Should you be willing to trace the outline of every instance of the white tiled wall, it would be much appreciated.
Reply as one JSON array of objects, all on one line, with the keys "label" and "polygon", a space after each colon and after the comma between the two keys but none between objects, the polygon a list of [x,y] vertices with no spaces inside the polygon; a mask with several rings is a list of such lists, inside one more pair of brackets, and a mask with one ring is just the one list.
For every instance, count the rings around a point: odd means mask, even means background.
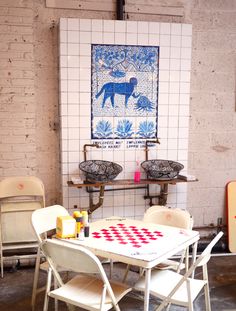
[{"label": "white tiled wall", "polygon": [[[158,134],[161,144],[153,146],[149,152],[149,159],[157,158],[162,159],[176,160],[184,164],[186,170],[188,163],[188,132],[191,54],[191,46],[192,26],[188,24],[178,24],[147,22],[81,19],[63,18],[60,21],[60,110],[61,132],[61,151],[63,194],[63,205],[72,211],[74,204],[83,209],[89,207],[89,197],[84,189],[68,188],[67,181],[73,176],[82,176],[78,166],[84,159],[83,150],[84,144],[91,143],[90,135],[91,113],[91,44],[159,45],[160,47],[159,80],[158,109]],[[143,199],[145,193],[144,189],[105,192],[104,206],[94,212],[92,218],[97,218],[114,215],[141,218],[149,203]],[[143,148],[130,149],[123,143],[119,149],[105,149],[88,148],[88,158],[114,161],[122,165],[123,171],[117,178],[133,178],[136,160],[142,162],[145,158],[145,153]],[[174,207],[186,208],[187,196],[187,184],[181,184],[174,186],[169,186],[168,204]],[[159,193],[159,187],[151,185],[151,194]],[[93,202],[97,203],[97,194],[95,193]]]}]

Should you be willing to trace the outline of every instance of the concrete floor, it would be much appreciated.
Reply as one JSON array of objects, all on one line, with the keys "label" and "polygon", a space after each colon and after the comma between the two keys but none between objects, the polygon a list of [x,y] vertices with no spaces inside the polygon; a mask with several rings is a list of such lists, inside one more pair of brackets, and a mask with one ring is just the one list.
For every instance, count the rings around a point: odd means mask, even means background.
[{"label": "concrete floor", "polygon": [[[209,274],[211,303],[212,305],[212,311],[236,311],[236,256],[213,256],[210,261],[208,266]],[[34,267],[30,266],[23,266],[25,267],[20,267],[15,271],[11,271],[11,269],[7,268],[4,274],[4,278],[0,280],[0,311],[26,311],[31,310],[30,303],[34,271]],[[119,303],[121,310],[130,311],[139,311],[143,310],[143,305],[142,296],[136,292],[132,292]],[[119,280],[123,274],[124,269],[124,265],[117,262],[114,266],[113,278]],[[201,294],[195,302],[195,311],[201,311],[205,310],[204,300],[204,296]],[[37,305],[35,311],[39,311],[43,310],[43,292],[37,296]],[[137,280],[138,274],[134,271],[129,273],[127,281],[132,285]],[[151,298],[150,307],[150,311],[154,311],[158,304],[158,303],[155,299]],[[40,275],[40,283],[41,285],[45,284],[46,276],[43,272]],[[175,306],[171,306],[170,311],[175,311],[185,310],[185,308]],[[59,305],[59,311],[63,311],[67,310],[66,306],[61,302]],[[49,311],[54,310],[54,305],[52,300],[49,305]],[[196,273],[196,277],[198,277],[199,273]]]}]

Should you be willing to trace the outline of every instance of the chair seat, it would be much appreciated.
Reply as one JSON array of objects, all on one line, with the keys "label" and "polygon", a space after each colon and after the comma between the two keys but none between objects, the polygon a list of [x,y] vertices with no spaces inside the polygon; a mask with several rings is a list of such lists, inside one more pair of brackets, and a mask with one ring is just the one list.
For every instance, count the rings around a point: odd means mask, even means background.
[{"label": "chair seat", "polygon": [[[169,294],[174,288],[182,278],[183,276],[173,271],[169,270],[156,270],[158,271],[153,271],[151,276],[150,291],[151,294],[161,299],[163,299],[169,295]],[[173,304],[182,305],[188,306],[188,298],[186,282],[184,282],[179,288],[173,296],[172,295],[171,301]],[[203,280],[188,278],[189,283],[190,281],[191,300],[194,301],[197,296],[207,282]],[[145,279],[143,276],[135,285],[135,290],[145,291]]]},{"label": "chair seat", "polygon": [[[83,276],[79,275],[72,279],[63,286],[53,290],[49,294],[49,296],[54,298],[65,302],[74,305],[82,307],[84,306],[87,310],[89,305],[90,310],[100,310],[101,296],[101,290],[103,287],[103,281],[95,277]],[[116,282],[110,282],[113,291],[116,299],[118,301],[124,296],[132,289],[127,286]],[[106,297],[104,307],[104,311],[112,308],[112,302],[109,296],[107,294]]]},{"label": "chair seat", "polygon": [[172,269],[176,271],[179,269],[180,270],[185,269],[185,264],[183,263],[177,262],[179,261],[170,260],[166,260],[164,261],[156,266],[155,265],[155,269],[162,270]]}]

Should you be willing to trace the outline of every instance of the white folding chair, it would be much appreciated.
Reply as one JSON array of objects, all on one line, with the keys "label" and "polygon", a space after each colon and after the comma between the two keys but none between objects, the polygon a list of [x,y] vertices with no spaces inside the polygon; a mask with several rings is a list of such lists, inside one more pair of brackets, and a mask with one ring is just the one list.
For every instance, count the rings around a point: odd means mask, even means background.
[{"label": "white folding chair", "polygon": [[[89,250],[81,246],[68,243],[61,240],[50,240],[46,239],[41,245],[42,250],[47,259],[51,268],[48,273],[47,291],[47,295],[45,296],[44,311],[48,311],[48,303],[49,297],[51,297],[64,302],[70,305],[77,306],[89,310],[98,310],[105,311],[113,308],[118,311],[120,310],[118,302],[132,289],[125,285],[115,282],[109,282],[101,263],[97,257]],[[66,283],[63,282],[57,270],[58,265],[66,270],[71,270],[79,274],[77,275]],[[59,285],[59,287],[53,290],[50,290],[51,278],[51,270]]]},{"label": "white folding chair", "polygon": [[[58,216],[65,216],[69,215],[68,211],[62,206],[58,205],[53,205],[40,210],[37,210],[32,213],[31,222],[39,243],[42,243],[47,237],[48,232],[53,231],[51,230],[56,230],[56,221]],[[38,255],[36,261],[34,279],[33,284],[32,297],[31,302],[32,310],[36,309],[35,308],[36,297],[38,293],[45,289],[45,287],[38,288],[39,271],[42,270],[47,272],[49,268],[47,261],[41,264],[40,263],[41,253],[39,247],[38,251]],[[56,307],[57,309],[57,304]]]},{"label": "white folding chair", "polygon": [[[174,304],[186,307],[191,311],[193,311],[193,303],[200,293],[204,288],[206,310],[211,311],[208,276],[207,268],[207,264],[211,256],[212,249],[222,236],[224,232],[219,232],[216,236],[205,249],[184,275],[182,275],[172,270],[156,270],[152,271],[151,277],[150,288],[150,294],[162,300],[162,302],[156,310],[156,311],[160,311],[166,306],[170,304]],[[145,291],[145,278],[142,276],[136,284],[135,283],[134,289],[141,291]],[[202,267],[203,276],[202,279],[197,279],[191,278],[191,275],[197,267]]]},{"label": "white folding chair", "polygon": [[[17,177],[10,177],[3,179],[0,183],[0,249],[1,271],[1,277],[3,277],[4,263],[5,261],[35,258],[37,256],[36,251],[38,247],[38,242],[31,225],[30,221],[32,212],[37,209],[42,209],[45,204],[45,199],[44,186],[41,180],[34,176],[19,176]],[[28,253],[28,254],[19,253],[19,250],[24,250],[28,249]],[[35,249],[35,254],[29,253],[29,251]],[[10,252],[8,256],[4,254],[6,251]]]},{"label": "white folding chair", "polygon": [[[143,221],[162,225],[166,225],[180,228],[181,229],[192,229],[193,223],[193,219],[188,211],[177,208],[170,208],[166,206],[155,205],[151,207],[145,212],[144,216]],[[168,259],[155,267],[158,269],[168,269],[172,268],[178,272],[184,268],[188,269],[189,263],[189,247],[181,253],[181,257],[179,261]],[[126,269],[123,281],[125,281],[127,277],[130,266],[128,265]],[[183,263],[185,259],[185,264]]]},{"label": "white folding chair", "polygon": [[[145,212],[143,220],[146,222],[150,222],[162,225],[166,225],[183,229],[192,229],[193,225],[193,219],[190,213],[186,210],[178,208],[172,208],[165,206],[156,205],[151,207]],[[189,265],[189,248],[188,248],[182,252],[181,256],[180,261],[171,260],[167,260],[156,267],[159,269],[167,269],[171,268],[175,270],[179,271],[184,268],[187,270]],[[183,263],[185,259],[185,265]]]}]

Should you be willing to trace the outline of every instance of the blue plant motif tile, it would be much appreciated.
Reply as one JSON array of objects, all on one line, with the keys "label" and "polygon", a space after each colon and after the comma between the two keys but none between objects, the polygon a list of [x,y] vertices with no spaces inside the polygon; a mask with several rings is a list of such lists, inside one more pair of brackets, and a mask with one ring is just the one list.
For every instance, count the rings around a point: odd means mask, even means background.
[{"label": "blue plant motif tile", "polygon": [[[119,139],[152,138],[157,137],[158,98],[158,83],[159,61],[159,47],[154,46],[108,45],[92,44],[92,79],[91,89],[92,93],[91,106],[91,118],[92,122],[91,131],[91,139]],[[138,118],[139,121],[134,122],[134,118]],[[114,123],[109,121],[112,116]]]}]

